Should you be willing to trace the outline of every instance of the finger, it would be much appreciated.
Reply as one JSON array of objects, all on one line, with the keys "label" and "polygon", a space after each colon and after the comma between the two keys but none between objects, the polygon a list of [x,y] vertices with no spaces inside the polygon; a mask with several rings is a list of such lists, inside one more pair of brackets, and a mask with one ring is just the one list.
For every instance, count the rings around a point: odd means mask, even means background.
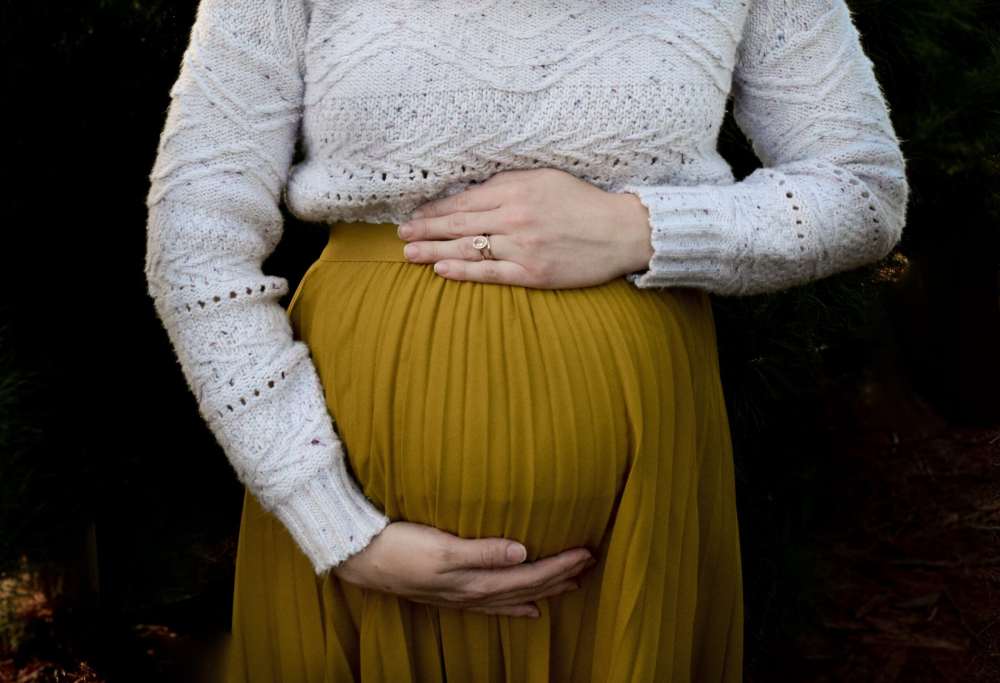
[{"label": "finger", "polygon": [[574,566],[539,585],[497,594],[493,597],[487,599],[490,604],[505,604],[512,601],[525,602],[537,599],[545,592],[568,581],[578,584],[585,579],[584,574],[596,561],[592,559]]},{"label": "finger", "polygon": [[442,571],[507,568],[513,565],[518,565],[527,558],[527,550],[523,544],[503,538],[485,538],[471,539],[452,537],[443,548],[443,557],[445,566]]},{"label": "finger", "polygon": [[508,605],[489,605],[473,604],[429,597],[425,598],[411,598],[409,600],[439,608],[444,608],[465,611],[471,611],[492,614],[505,614],[509,616],[538,616],[538,607],[532,603],[523,601]]},{"label": "finger", "polygon": [[411,215],[415,218],[426,218],[442,216],[458,212],[472,212],[487,211],[498,208],[502,202],[502,196],[497,191],[493,184],[472,184],[458,193],[427,202],[417,208]]},{"label": "finger", "polygon": [[482,605],[487,607],[498,606],[506,606],[527,603],[563,594],[580,588],[580,582],[571,580],[563,580],[549,585],[544,589],[533,595],[529,594],[518,595],[496,600],[492,600]]},{"label": "finger", "polygon": [[566,551],[534,562],[496,569],[468,569],[461,572],[456,576],[458,580],[454,592],[454,599],[478,602],[521,590],[536,588],[545,585],[552,579],[573,571],[590,557],[590,552],[583,548]]},{"label": "finger", "polygon": [[520,617],[538,618],[540,613],[537,607],[529,604],[498,607],[473,607],[467,608],[467,611],[479,612],[485,614],[505,616]]},{"label": "finger", "polygon": [[521,265],[512,261],[493,259],[488,259],[480,261],[470,261],[454,259],[446,259],[435,262],[434,271],[438,274],[449,279],[524,286],[533,286],[528,270]]},{"label": "finger", "polygon": [[397,229],[399,237],[407,241],[456,239],[460,237],[486,233],[491,235],[504,225],[504,218],[498,209],[479,212],[467,212],[461,211],[433,217],[413,218],[400,224]]},{"label": "finger", "polygon": [[537,598],[541,593],[567,581],[581,581],[581,574],[596,562],[593,558],[572,566],[540,583],[508,591],[498,592],[484,599],[492,604],[500,601],[507,602],[511,600],[522,601],[529,601]]},{"label": "finger", "polygon": [[[441,241],[429,241],[411,242],[404,247],[404,255],[410,262],[421,263],[432,263],[443,260],[459,260],[474,261],[483,260],[484,256],[480,250],[473,245],[474,236],[467,236],[458,239]],[[491,250],[497,260],[502,257],[496,255],[496,248],[499,236],[491,236]],[[505,251],[507,244],[501,245],[501,251]]]}]

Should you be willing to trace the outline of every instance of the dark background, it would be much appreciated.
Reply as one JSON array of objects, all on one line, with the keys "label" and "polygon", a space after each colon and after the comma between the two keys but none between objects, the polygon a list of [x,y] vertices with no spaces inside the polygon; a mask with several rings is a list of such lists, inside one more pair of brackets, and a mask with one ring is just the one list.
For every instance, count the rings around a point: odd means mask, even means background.
[{"label": "dark background", "polygon": [[[913,197],[902,243],[884,262],[770,296],[714,299],[725,388],[735,439],[747,608],[747,681],[1000,681],[1000,336],[1000,5],[983,0],[851,0],[850,6],[887,98],[907,162]],[[146,292],[143,270],[147,179],[196,6],[194,0],[131,2],[116,0],[18,3],[4,0],[0,14],[4,102],[3,215],[0,250],[0,680],[143,681],[193,680],[227,631],[242,488],[200,417]],[[325,242],[325,228],[288,218],[284,240],[264,268],[294,285]],[[760,164],[729,116],[719,146],[740,178]]]}]

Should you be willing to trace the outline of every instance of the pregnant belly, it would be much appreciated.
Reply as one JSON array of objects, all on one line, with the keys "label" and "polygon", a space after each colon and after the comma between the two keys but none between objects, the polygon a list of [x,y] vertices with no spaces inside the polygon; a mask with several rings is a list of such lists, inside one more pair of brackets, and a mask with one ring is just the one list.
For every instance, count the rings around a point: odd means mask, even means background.
[{"label": "pregnant belly", "polygon": [[305,279],[290,318],[298,334],[309,345],[352,470],[367,496],[391,517],[429,525],[466,537],[502,536],[523,541],[534,558],[578,545],[599,546],[629,473],[652,424],[671,419],[675,382],[691,382],[684,359],[697,334],[692,315],[705,303],[694,290],[643,291],[620,279],[595,287],[567,290],[545,290],[448,280],[434,274],[430,267],[398,262],[337,261],[316,263]]}]

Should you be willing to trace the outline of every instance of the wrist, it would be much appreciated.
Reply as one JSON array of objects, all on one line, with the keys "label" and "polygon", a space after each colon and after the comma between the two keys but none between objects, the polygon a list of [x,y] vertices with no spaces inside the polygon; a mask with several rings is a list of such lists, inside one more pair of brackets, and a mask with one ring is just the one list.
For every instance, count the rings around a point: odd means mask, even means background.
[{"label": "wrist", "polygon": [[651,235],[651,224],[649,211],[636,194],[629,192],[619,192],[614,194],[618,203],[616,217],[620,230],[623,273],[629,273],[646,270],[654,254]]}]

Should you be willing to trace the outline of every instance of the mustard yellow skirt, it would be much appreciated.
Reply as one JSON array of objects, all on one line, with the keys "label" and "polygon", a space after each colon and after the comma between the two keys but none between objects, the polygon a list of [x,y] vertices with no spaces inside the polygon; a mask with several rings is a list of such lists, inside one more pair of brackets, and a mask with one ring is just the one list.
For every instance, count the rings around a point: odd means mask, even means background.
[{"label": "mustard yellow skirt", "polygon": [[227,677],[231,683],[361,683],[736,682],[742,678],[743,595],[730,433],[719,374],[714,323],[709,295],[696,289],[640,290],[622,277],[595,287],[555,290],[449,280],[434,273],[430,265],[407,263],[394,224],[340,223],[331,226],[329,242],[300,282],[287,311],[296,335],[309,346],[352,471],[367,496],[391,518],[435,526],[463,537],[501,536],[525,543],[531,561],[578,545],[597,549],[598,561],[574,591],[539,601],[540,618],[498,616],[429,606],[317,575],[282,525],[246,493],[240,529]]}]

